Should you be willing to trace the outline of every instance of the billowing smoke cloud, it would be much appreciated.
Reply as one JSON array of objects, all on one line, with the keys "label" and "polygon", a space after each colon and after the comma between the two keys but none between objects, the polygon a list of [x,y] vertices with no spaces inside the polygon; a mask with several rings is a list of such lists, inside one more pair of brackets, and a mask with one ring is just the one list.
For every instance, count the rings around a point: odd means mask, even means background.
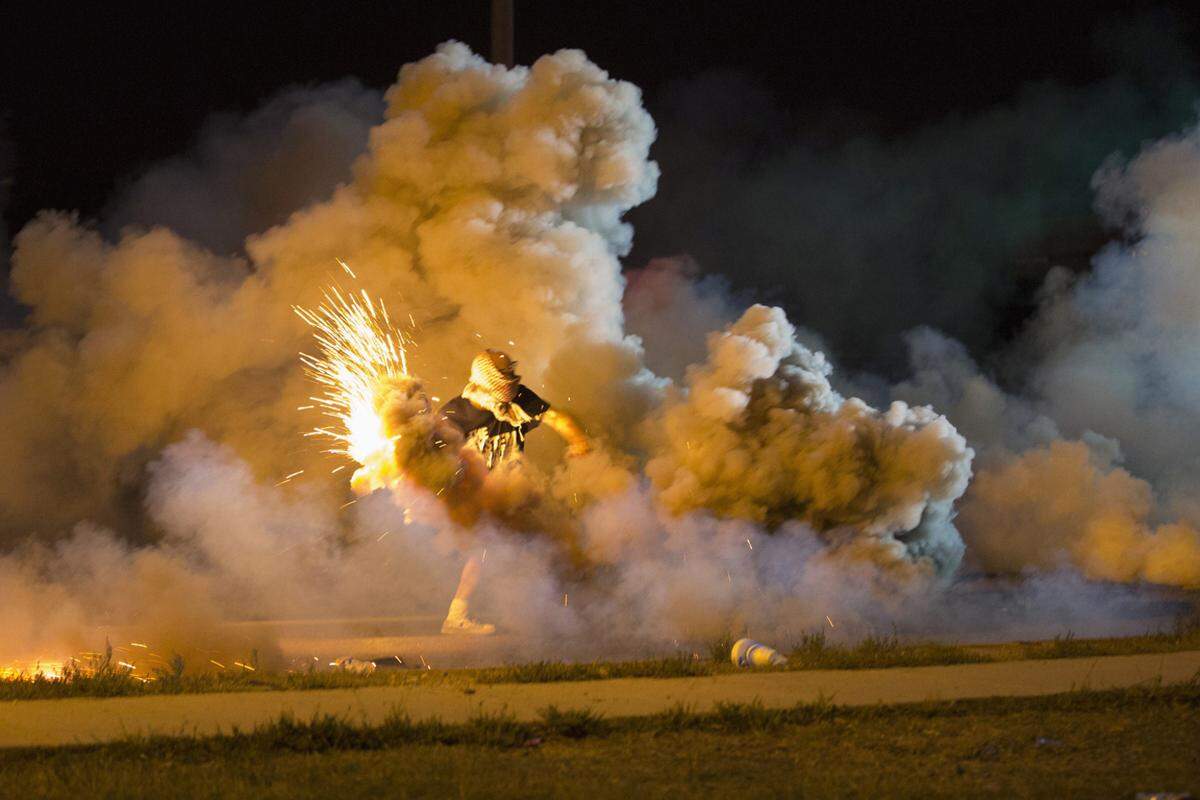
[{"label": "billowing smoke cloud", "polygon": [[389,93],[386,120],[371,131],[368,153],[356,163],[354,180],[280,226],[246,240],[246,259],[215,256],[164,228],[130,231],[113,243],[64,214],[44,214],[17,236],[13,275],[13,294],[30,308],[31,329],[8,363],[0,385],[6,411],[0,441],[20,474],[2,490],[4,527],[20,537],[33,530],[58,530],[88,516],[124,529],[139,517],[143,465],[160,448],[194,426],[236,448],[261,475],[283,476],[301,468],[325,471],[298,435],[309,422],[295,411],[310,391],[294,362],[307,337],[290,306],[309,303],[328,280],[335,257],[354,263],[364,289],[399,303],[416,327],[412,365],[437,397],[456,391],[468,359],[482,345],[505,346],[519,354],[527,380],[553,396],[577,397],[596,433],[621,437],[630,408],[645,407],[657,384],[638,364],[637,343],[622,333],[619,253],[627,249],[632,232],[618,220],[622,211],[652,195],[657,170],[645,157],[655,131],[632,86],[610,80],[580,54],[567,52],[541,60],[532,69],[495,69],[456,44],[405,70]]},{"label": "billowing smoke cloud", "polygon": [[[1040,355],[1030,368],[1036,387],[1042,380],[1079,401],[1073,403],[1053,394],[1023,398],[1007,393],[981,373],[960,344],[929,330],[916,331],[909,340],[914,377],[895,388],[897,397],[938,404],[981,452],[975,476],[962,504],[959,520],[971,564],[986,571],[1009,573],[1072,567],[1097,580],[1140,581],[1188,586],[1200,584],[1200,538],[1194,506],[1188,501],[1196,483],[1189,459],[1180,458],[1174,442],[1157,450],[1152,439],[1138,438],[1142,430],[1150,430],[1159,398],[1158,418],[1173,414],[1182,422],[1188,415],[1170,400],[1180,396],[1165,383],[1121,369],[1120,344],[1128,335],[1106,315],[1123,312],[1130,328],[1157,328],[1160,311],[1135,300],[1136,310],[1127,302],[1129,283],[1141,282],[1139,253],[1145,242],[1125,251],[1115,248],[1099,258],[1097,272],[1072,288],[1057,288],[1014,356]],[[1190,370],[1190,359],[1174,362],[1177,343],[1148,336],[1136,357],[1127,353],[1126,361],[1156,362],[1161,369]],[[1140,463],[1151,483],[1125,468]],[[1115,420],[1139,420],[1142,429],[1122,427]],[[1131,441],[1140,458],[1128,460],[1124,446]],[[1107,360],[1088,347],[1113,348]],[[1110,418],[1093,413],[1097,406],[1116,412]],[[1159,441],[1171,440],[1164,429]]]},{"label": "billowing smoke cloud", "polygon": [[668,406],[662,428],[669,443],[646,467],[667,508],[677,512],[705,509],[724,515],[776,526],[790,519],[804,520],[819,530],[853,529],[868,537],[856,536],[839,545],[880,552],[882,559],[907,563],[915,557],[942,573],[952,573],[962,556],[962,542],[950,522],[953,502],[964,492],[970,475],[972,452],[950,424],[927,407],[911,408],[898,401],[884,414],[834,392],[827,379],[831,369],[823,357],[795,341],[794,330],[780,310],[754,305],[730,328],[709,338],[709,361],[689,369],[687,400]]},{"label": "billowing smoke cloud", "polygon": [[[61,552],[117,551],[110,583],[145,587],[139,564],[187,574],[196,616],[215,620],[239,610],[268,616],[379,606],[415,608],[440,594],[409,572],[447,579],[454,537],[495,538],[491,560],[505,565],[489,584],[501,610],[558,603],[554,563],[563,536],[488,534],[488,523],[434,497],[429,481],[397,484],[362,501],[366,516],[407,532],[389,540],[441,562],[409,558],[391,576],[362,566],[361,524],[338,517],[347,489],[300,437],[306,386],[294,361],[306,333],[289,309],[314,299],[338,257],[354,265],[363,286],[412,317],[411,365],[432,395],[454,392],[469,358],[483,344],[503,346],[518,355],[526,381],[576,413],[603,447],[524,487],[545,509],[575,508],[581,521],[563,524],[575,553],[622,578],[590,606],[655,604],[647,635],[679,634],[693,620],[745,619],[744,586],[770,586],[785,599],[796,574],[764,578],[744,555],[773,528],[799,566],[834,542],[862,559],[953,567],[961,547],[948,516],[968,470],[969,451],[936,414],[896,406],[885,416],[831,393],[822,357],[800,346],[781,312],[757,306],[713,342],[707,365],[693,368],[687,389],[673,390],[643,365],[641,340],[625,334],[619,255],[628,251],[632,232],[620,216],[653,194],[658,171],[647,155],[655,130],[634,87],[612,80],[577,52],[562,52],[515,71],[494,67],[453,43],[424,61],[404,68],[350,181],[284,223],[245,240],[245,257],[221,257],[166,228],[130,228],[113,242],[66,214],[43,214],[17,237],[13,292],[30,308],[30,327],[4,368],[4,452],[23,468],[4,490],[5,529],[15,538],[76,528],[68,538],[10,563],[16,574],[40,573],[65,599],[85,591],[97,578]],[[342,119],[349,150],[357,128],[341,87],[322,97],[285,97],[245,123],[208,135],[197,166],[168,164],[129,189],[113,216],[145,223],[183,213],[203,243],[230,251],[233,239],[299,201],[295,185],[224,218],[200,213],[266,145],[299,116]],[[695,477],[705,471],[680,454],[693,434],[699,446],[719,435],[751,459],[774,432],[790,432],[796,446],[822,439],[820,455],[798,487],[760,486],[745,505],[727,503]],[[140,588],[104,615],[150,621],[176,605],[156,603]],[[835,464],[855,461],[891,476],[879,485],[847,486]],[[676,580],[662,557],[663,542],[688,542],[692,568]],[[690,321],[697,338],[732,316],[724,299]],[[61,603],[50,632],[91,618],[78,601]],[[685,308],[705,295],[685,281],[657,289]],[[376,583],[409,586],[400,596],[365,597],[358,588]],[[240,196],[272,184],[266,167],[233,188]],[[707,429],[676,430],[694,407],[704,409]],[[632,514],[619,547],[605,531],[621,513]],[[666,342],[661,321],[642,314],[646,340]],[[298,466],[316,474],[300,482],[269,485]],[[648,484],[636,466],[646,452],[659,453]],[[772,432],[774,408],[797,421]],[[679,355],[662,349],[667,370],[683,370]],[[644,583],[655,574],[660,591],[646,599]],[[309,188],[337,172],[314,172]],[[753,472],[743,469],[743,489],[752,489]],[[636,310],[640,293],[623,298]]]},{"label": "billowing smoke cloud", "polygon": [[1132,468],[1154,479],[1192,489],[1199,478],[1196,446],[1200,444],[1200,366],[1195,357],[1200,340],[1200,279],[1196,267],[1200,254],[1200,230],[1195,213],[1200,196],[1200,133],[1193,131],[1152,144],[1128,165],[1112,159],[1096,174],[1097,207],[1108,223],[1121,228],[1127,244],[1113,244],[1095,259],[1093,272],[1074,283],[1057,282],[1030,332],[1027,346],[1044,354],[1030,378],[1032,389],[1070,435],[1089,428],[1120,439]]},{"label": "billowing smoke cloud", "polygon": [[[1150,485],[1104,463],[1094,475],[1079,448],[1056,447],[1026,459],[1025,469],[1071,483],[1060,497],[1081,496],[1090,504],[1090,514],[1079,513],[1073,526],[1061,526],[1058,538],[1070,540],[1091,574],[1122,580],[1137,576],[1160,582],[1200,584],[1200,540],[1194,496],[1198,485],[1196,428],[1200,418],[1200,369],[1194,356],[1200,343],[1200,280],[1196,268],[1200,255],[1196,209],[1200,191],[1200,135],[1194,129],[1151,145],[1128,164],[1112,159],[1096,174],[1097,207],[1108,223],[1122,230],[1125,242],[1111,245],[1096,257],[1092,272],[1072,283],[1056,273],[1048,278],[1047,299],[1013,358],[1036,356],[1026,380],[1038,405],[1068,436],[1087,437],[1092,431],[1116,440],[1131,472],[1150,480]],[[1027,481],[1017,466],[997,477],[997,483]]]},{"label": "billowing smoke cloud", "polygon": [[[0,613],[0,657],[39,645],[83,643],[98,626],[133,623],[174,649],[256,648],[269,657],[272,637],[232,642],[218,622],[228,617],[435,612],[444,605],[466,542],[488,551],[483,605],[507,629],[536,636],[598,635],[620,623],[633,635],[660,642],[748,625],[795,633],[830,617],[869,626],[922,618],[964,553],[952,516],[970,476],[972,447],[932,408],[898,401],[882,411],[832,389],[827,359],[775,308],[740,305],[674,267],[651,266],[626,287],[619,260],[632,246],[625,213],[654,194],[659,171],[648,155],[656,131],[635,86],[612,79],[578,51],[562,51],[515,70],[489,64],[458,43],[401,70],[377,125],[372,97],[351,84],[282,98],[244,123],[231,123],[202,138],[199,156],[152,171],[117,201],[112,220],[135,223],[113,238],[68,214],[45,212],[16,236],[11,291],[28,309],[28,326],[7,340],[0,375],[0,531],[13,552],[0,560],[6,603]],[[561,463],[547,432],[531,437],[532,470],[477,478],[508,504],[463,512],[428,480],[395,481],[353,503],[347,474],[301,435],[318,420],[300,410],[312,392],[296,358],[312,341],[292,306],[314,306],[324,285],[343,279],[336,258],[353,265],[356,288],[386,299],[395,319],[411,324],[409,365],[433,403],[459,392],[473,354],[490,345],[517,357],[526,384],[579,418],[598,443],[593,454]],[[322,167],[275,188],[274,176],[314,142],[341,142]],[[1164,580],[1165,550],[1148,549],[1138,566],[1101,575]],[[1133,540],[1149,538],[1154,517],[1144,504],[1124,518]],[[1146,492],[1110,460],[1098,468],[1134,500]],[[412,423],[411,386],[393,386],[396,425]],[[941,386],[946,402],[967,406],[958,388],[973,380],[965,367]],[[995,494],[1026,479],[996,455]],[[947,360],[935,356],[910,391],[926,392]],[[1022,426],[1005,411],[995,437],[1017,452],[1007,429]],[[242,197],[228,216],[213,209],[226,189]],[[426,466],[455,474],[460,461],[437,455]],[[1056,556],[1036,551],[1020,563],[1056,567]],[[302,143],[270,163],[277,137]],[[431,441],[436,430],[415,425],[415,441]],[[365,137],[366,148],[345,174],[345,163]],[[986,522],[991,494],[982,492],[977,507]]]},{"label": "billowing smoke cloud", "polygon": [[994,569],[1015,573],[1028,568],[1048,570],[1073,564],[1093,578],[1122,582],[1137,580],[1189,586],[1200,583],[1200,532],[1186,524],[1153,525],[1154,499],[1150,485],[1109,462],[1084,442],[1055,441],[997,468],[981,471],[974,483],[969,501],[963,507],[961,521],[975,558]]}]

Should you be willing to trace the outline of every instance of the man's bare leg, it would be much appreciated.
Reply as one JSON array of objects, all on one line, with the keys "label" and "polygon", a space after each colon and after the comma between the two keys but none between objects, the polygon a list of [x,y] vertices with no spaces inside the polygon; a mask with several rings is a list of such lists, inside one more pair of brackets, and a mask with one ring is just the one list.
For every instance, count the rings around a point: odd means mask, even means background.
[{"label": "man's bare leg", "polygon": [[478,584],[482,567],[482,558],[472,552],[464,565],[458,586],[442,628],[442,633],[486,635],[494,633],[495,629],[494,625],[476,622],[468,617],[469,601]]},{"label": "man's bare leg", "polygon": [[473,553],[468,558],[463,568],[457,590],[453,599],[468,602],[478,584],[482,566],[481,559]]}]

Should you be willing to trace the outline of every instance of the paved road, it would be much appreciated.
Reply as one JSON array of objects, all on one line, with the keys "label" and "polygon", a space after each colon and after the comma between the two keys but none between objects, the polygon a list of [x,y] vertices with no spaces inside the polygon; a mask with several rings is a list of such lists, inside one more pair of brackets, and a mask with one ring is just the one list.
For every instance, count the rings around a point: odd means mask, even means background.
[{"label": "paved road", "polygon": [[857,705],[996,696],[1024,696],[1056,693],[1084,687],[1098,689],[1129,686],[1148,681],[1181,682],[1200,674],[1200,651],[1178,653],[878,670],[747,673],[701,678],[661,679],[626,679],[569,683],[478,686],[472,694],[452,687],[376,687],[353,690],[236,693],[128,698],[16,701],[0,704],[0,747],[87,743],[117,739],[133,733],[178,735],[226,733],[235,726],[245,730],[289,712],[304,720],[318,713],[341,714],[354,721],[380,723],[391,710],[401,708],[414,719],[440,718],[448,722],[461,722],[480,712],[508,711],[520,719],[535,719],[539,710],[553,703],[561,709],[589,707],[609,717],[651,714],[682,704],[703,711],[720,702],[760,702],[769,707],[786,707],[824,697],[838,704]]}]

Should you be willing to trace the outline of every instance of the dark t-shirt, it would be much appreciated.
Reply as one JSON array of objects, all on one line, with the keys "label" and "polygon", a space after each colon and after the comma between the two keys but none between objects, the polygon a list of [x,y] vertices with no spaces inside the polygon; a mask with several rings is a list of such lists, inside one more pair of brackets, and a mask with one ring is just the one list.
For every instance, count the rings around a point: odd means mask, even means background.
[{"label": "dark t-shirt", "polygon": [[549,404],[523,384],[511,404],[520,407],[532,420],[518,427],[498,418],[490,411],[476,407],[468,400],[461,396],[453,398],[444,405],[439,412],[441,417],[459,429],[472,445],[476,447],[488,457],[489,466],[493,466],[496,459],[491,455],[499,444],[506,443],[497,456],[503,457],[503,450],[507,450],[507,443],[515,444],[517,452],[524,450],[524,435],[539,425],[541,416],[550,408]]}]

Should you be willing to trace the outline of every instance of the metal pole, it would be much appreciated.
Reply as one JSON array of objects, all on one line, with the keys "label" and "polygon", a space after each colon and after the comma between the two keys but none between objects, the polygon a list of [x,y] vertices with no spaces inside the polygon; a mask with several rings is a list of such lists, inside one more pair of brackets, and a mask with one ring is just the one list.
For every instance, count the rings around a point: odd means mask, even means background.
[{"label": "metal pole", "polygon": [[510,67],[514,66],[514,0],[492,0],[492,45],[491,60],[495,63]]}]

